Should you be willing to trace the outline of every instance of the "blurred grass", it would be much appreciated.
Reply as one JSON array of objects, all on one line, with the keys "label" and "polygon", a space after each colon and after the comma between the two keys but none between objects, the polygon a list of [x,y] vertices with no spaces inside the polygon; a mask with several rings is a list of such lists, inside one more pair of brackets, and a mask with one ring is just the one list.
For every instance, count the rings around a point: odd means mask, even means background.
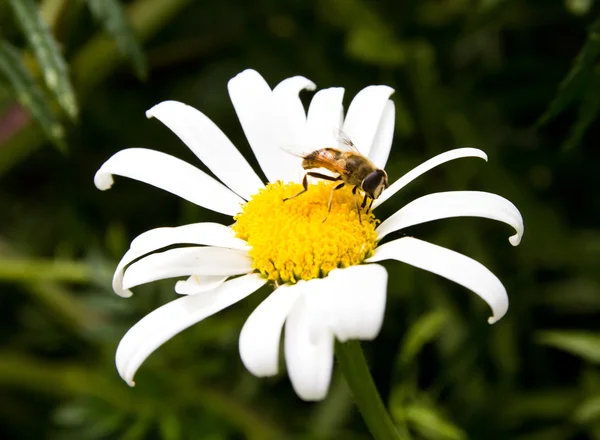
[{"label": "blurred grass", "polygon": [[[598,126],[597,33],[599,4],[577,2],[454,0],[280,2],[227,0],[219,3],[151,0],[120,1],[126,19],[148,62],[148,79],[141,83],[127,63],[139,65],[109,31],[80,0],[46,0],[36,4],[68,66],[81,115],[75,124],[62,119],[69,154],[58,153],[35,120],[16,103],[9,80],[0,83],[0,337],[0,432],[3,438],[95,439],[368,439],[368,434],[336,369],[329,397],[320,404],[304,404],[295,395],[285,373],[271,379],[255,379],[242,367],[236,343],[244,320],[267,292],[260,293],[171,339],[141,367],[135,389],[129,389],[116,374],[113,357],[119,339],[138,318],[175,297],[170,281],[140,287],[129,301],[110,293],[110,273],[132,237],[147,229],[199,221],[228,221],[147,186],[121,180],[109,194],[96,191],[92,182],[94,171],[117,150],[133,146],[153,148],[196,162],[192,154],[164,126],[145,119],[144,111],[161,100],[177,99],[199,108],[218,124],[247,157],[252,156],[227,95],[226,80],[245,68],[257,68],[272,85],[290,75],[303,74],[322,87],[345,86],[345,106],[356,92],[368,84],[388,84],[395,88],[396,126],[394,149],[386,168],[392,181],[428,157],[458,146],[473,145],[487,152],[490,162],[457,161],[428,173],[395,197],[395,205],[381,207],[383,217],[416,197],[430,192],[467,189],[495,192],[513,201],[525,218],[526,232],[522,244],[514,249],[506,242],[510,231],[494,222],[473,218],[451,219],[411,228],[407,233],[466,254],[488,266],[505,284],[512,302],[507,316],[493,326],[487,325],[488,307],[468,291],[414,268],[391,263],[386,319],[380,337],[363,345],[377,386],[393,415],[407,421],[416,439],[596,440],[600,438],[600,374],[598,370],[600,291],[600,222]],[[35,61],[27,39],[6,2],[0,2],[1,37],[15,47],[42,93],[51,96],[43,81],[44,66]],[[56,112],[59,103],[49,98],[46,106]]]},{"label": "blurred grass", "polygon": [[[72,63],[72,70],[73,80],[76,86],[78,98],[82,99],[117,66],[120,60],[116,43],[102,35],[98,35],[87,42],[73,58]],[[169,22],[173,15],[177,13],[189,0],[173,0],[166,2],[159,0],[139,0],[129,6],[129,17],[133,31],[137,33],[141,39],[148,38]],[[34,150],[42,146],[44,140],[37,128],[28,122],[18,127],[15,127],[11,139],[3,145],[0,157],[0,175],[17,162],[22,160]]]}]

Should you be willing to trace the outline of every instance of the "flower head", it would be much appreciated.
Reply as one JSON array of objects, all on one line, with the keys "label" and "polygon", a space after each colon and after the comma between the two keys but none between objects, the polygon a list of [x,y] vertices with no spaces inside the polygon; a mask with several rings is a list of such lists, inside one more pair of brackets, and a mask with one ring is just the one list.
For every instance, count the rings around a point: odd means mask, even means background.
[{"label": "flower head", "polygon": [[[339,267],[343,268],[363,263],[366,258],[371,256],[376,244],[375,220],[373,214],[366,214],[364,208],[360,214],[356,209],[356,198],[348,186],[337,191],[332,191],[332,185],[321,182],[311,186],[304,196],[289,201],[284,200],[302,191],[302,186],[295,183],[284,184],[279,181],[263,188],[248,202],[243,206],[241,213],[234,217],[236,221],[232,228],[238,237],[246,241],[251,247],[249,254],[253,262],[253,268],[267,278],[280,284],[295,283],[300,280],[309,280],[326,276],[334,269]],[[332,196],[331,212],[325,202]]]},{"label": "flower head", "polygon": [[[257,376],[270,376],[278,373],[279,342],[285,325],[284,351],[288,373],[298,395],[305,400],[317,400],[326,396],[331,376],[334,337],[343,342],[349,339],[373,339],[380,331],[386,303],[387,271],[376,262],[391,258],[424,269],[466,286],[486,301],[492,309],[491,324],[501,318],[509,307],[506,291],[499,279],[481,264],[464,255],[412,237],[402,237],[380,245],[381,240],[389,234],[417,224],[448,217],[475,216],[501,221],[516,229],[509,242],[517,246],[523,234],[523,221],[515,205],[493,193],[458,191],[431,194],[414,200],[381,223],[358,199],[364,195],[356,181],[339,189],[341,177],[310,182],[303,193],[301,160],[281,147],[292,143],[310,151],[337,145],[336,132],[341,128],[373,166],[383,169],[390,152],[394,126],[394,105],[390,98],[393,90],[385,85],[364,88],[352,101],[344,118],[342,107],[343,88],[330,88],[316,92],[306,113],[297,93],[304,89],[313,90],[315,84],[300,76],[286,79],[272,89],[256,71],[246,70],[229,81],[229,94],[252,150],[269,182],[265,185],[223,132],[202,113],[179,102],[165,101],[146,112],[168,126],[221,181],[174,157],[153,150],[131,149],[120,151],[103,164],[95,176],[95,185],[102,190],[110,188],[115,174],[140,180],[168,191],[198,205],[234,217],[233,226],[205,223],[149,230],[136,238],[118,265],[113,280],[113,288],[120,296],[131,296],[130,288],[159,279],[189,277],[175,283],[175,291],[185,296],[160,307],[133,326],[119,344],[116,357],[118,372],[131,386],[138,367],[160,345],[184,329],[245,298],[267,283],[276,288],[251,314],[241,330],[239,345],[241,359],[249,371]],[[488,158],[482,151],[472,148],[460,148],[435,156],[393,182],[371,206],[375,209],[420,175],[444,162],[465,157]]]}]

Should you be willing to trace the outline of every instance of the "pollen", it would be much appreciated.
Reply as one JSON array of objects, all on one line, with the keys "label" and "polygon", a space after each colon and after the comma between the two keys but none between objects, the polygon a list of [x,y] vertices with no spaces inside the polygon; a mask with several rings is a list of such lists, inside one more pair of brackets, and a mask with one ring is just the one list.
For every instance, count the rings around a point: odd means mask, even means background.
[{"label": "pollen", "polygon": [[[253,261],[253,268],[274,283],[295,283],[300,280],[307,280],[326,276],[331,270],[359,264],[372,255],[376,242],[375,227],[378,222],[372,213],[366,213],[366,209],[361,209],[360,219],[352,189],[347,186],[333,192],[332,208],[328,214],[328,204],[333,185],[330,181],[309,185],[308,191],[290,200],[283,200],[297,194],[303,189],[300,184],[292,183],[285,184],[278,181],[263,188],[244,205],[240,214],[235,217],[236,222],[232,227],[237,237],[247,241],[251,248],[249,253]],[[362,200],[361,195],[356,195],[359,207]]]}]

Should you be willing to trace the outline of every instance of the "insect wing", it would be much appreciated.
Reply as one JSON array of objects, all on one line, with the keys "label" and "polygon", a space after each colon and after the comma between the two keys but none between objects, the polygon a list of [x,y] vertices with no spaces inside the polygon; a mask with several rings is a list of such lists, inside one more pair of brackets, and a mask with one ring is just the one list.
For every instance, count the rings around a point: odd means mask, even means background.
[{"label": "insect wing", "polygon": [[312,150],[302,147],[300,147],[296,145],[289,145],[281,146],[281,144],[278,148],[286,153],[297,157],[303,159],[312,153]]},{"label": "insect wing", "polygon": [[315,168],[324,168],[328,170],[341,175],[345,175],[347,172],[345,167],[346,163],[346,159],[344,153],[338,150],[330,148],[318,150],[307,157],[306,160],[311,161]]},{"label": "insect wing", "polygon": [[359,154],[361,154],[357,147],[354,144],[347,134],[342,130],[338,128],[336,139],[337,137],[339,147],[344,151],[350,151]]}]

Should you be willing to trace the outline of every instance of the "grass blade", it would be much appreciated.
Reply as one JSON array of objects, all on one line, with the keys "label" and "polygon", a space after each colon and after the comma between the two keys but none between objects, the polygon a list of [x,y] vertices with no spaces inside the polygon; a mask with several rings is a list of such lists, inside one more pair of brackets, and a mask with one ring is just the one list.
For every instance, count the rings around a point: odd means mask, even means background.
[{"label": "grass blade", "polygon": [[9,0],[17,21],[42,70],[45,82],[48,87],[56,97],[59,104],[73,120],[77,117],[78,109],[73,89],[69,77],[67,65],[59,48],[47,25],[42,19],[40,14],[32,0]]},{"label": "grass blade", "polygon": [[600,17],[592,25],[589,31],[588,39],[577,56],[570,71],[561,83],[557,94],[537,123],[538,126],[542,126],[555,117],[576,99],[580,97],[584,92],[584,88],[593,72],[593,68],[600,54]]},{"label": "grass blade", "polygon": [[600,90],[597,88],[600,87],[600,71],[596,71],[587,88],[587,92],[583,98],[579,108],[579,113],[577,121],[571,129],[567,140],[563,143],[562,147],[564,151],[569,151],[576,147],[580,143],[589,127],[594,121],[600,109]]},{"label": "grass blade", "polygon": [[600,364],[600,333],[595,333],[584,331],[547,331],[539,332],[536,339],[539,344],[551,346],[578,356],[588,361],[596,364]]},{"label": "grass blade", "polygon": [[444,325],[447,321],[448,316],[444,311],[433,311],[419,318],[410,328],[406,333],[404,338],[398,358],[398,366],[402,369],[407,368],[413,361],[424,345],[433,340],[442,330]]},{"label": "grass blade", "polygon": [[118,0],[86,0],[89,7],[95,20],[100,23],[115,42],[119,51],[130,60],[136,74],[141,79],[146,79],[148,72],[147,61],[141,47],[140,43],[131,26],[128,20],[124,9]]},{"label": "grass blade", "polygon": [[50,260],[29,258],[25,259],[0,257],[0,281],[25,282],[36,280],[70,282],[88,282],[91,277],[92,269],[86,264],[81,262],[68,260]]},{"label": "grass blade", "polygon": [[460,427],[456,425],[435,407],[426,403],[423,402],[410,405],[406,408],[406,417],[411,425],[423,438],[435,440],[467,440],[467,435]]},{"label": "grass blade", "polygon": [[4,75],[14,91],[16,98],[23,107],[28,110],[41,127],[48,138],[50,139],[63,151],[66,147],[64,136],[64,130],[60,122],[53,112],[48,102],[48,98],[37,84],[29,71],[24,64],[21,54],[15,47],[4,41],[0,41],[0,74]]}]

